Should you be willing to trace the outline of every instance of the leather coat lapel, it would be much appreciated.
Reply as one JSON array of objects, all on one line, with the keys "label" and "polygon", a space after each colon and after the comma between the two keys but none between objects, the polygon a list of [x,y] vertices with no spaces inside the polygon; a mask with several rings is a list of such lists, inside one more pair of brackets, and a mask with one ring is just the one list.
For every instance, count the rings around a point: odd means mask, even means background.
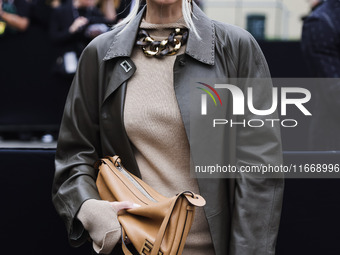
[{"label": "leather coat lapel", "polygon": [[123,27],[119,27],[116,29],[120,30],[115,37],[112,43],[103,60],[105,61],[118,57],[130,57],[135,43],[139,27],[139,25],[142,19],[144,11],[145,11],[145,6],[130,23],[122,28]]},{"label": "leather coat lapel", "polygon": [[[140,174],[136,160],[135,160],[130,142],[125,130],[124,121],[124,104],[127,84],[127,80],[136,72],[136,68],[133,62],[128,58],[119,58],[114,64],[113,68],[111,64],[107,67],[110,71],[111,67],[113,70],[108,72],[110,76],[102,104],[101,111],[104,117],[102,125],[109,137],[103,141],[105,148],[113,148],[107,150],[110,151],[114,150],[114,154],[119,155],[124,161],[125,167],[131,171],[134,174],[140,177]],[[115,140],[115,144],[111,142]]]},{"label": "leather coat lapel", "polygon": [[136,69],[136,67],[132,61],[128,58],[119,58],[113,68],[113,70],[106,89],[103,101],[103,104],[111,94],[122,84],[130,78],[135,73]]},{"label": "leather coat lapel", "polygon": [[210,65],[214,65],[215,61],[214,57],[215,55],[215,30],[213,21],[205,15],[197,5],[193,2],[193,22],[197,30],[199,36],[192,32],[190,32],[186,49],[186,54],[203,63]]}]

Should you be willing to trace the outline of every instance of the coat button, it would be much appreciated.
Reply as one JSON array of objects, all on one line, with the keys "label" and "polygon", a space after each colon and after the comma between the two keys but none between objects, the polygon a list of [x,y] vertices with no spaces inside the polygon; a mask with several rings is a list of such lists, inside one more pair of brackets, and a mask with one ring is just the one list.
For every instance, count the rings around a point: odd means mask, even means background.
[{"label": "coat button", "polygon": [[186,62],[184,59],[181,59],[179,62],[180,67],[181,66],[185,66]]}]

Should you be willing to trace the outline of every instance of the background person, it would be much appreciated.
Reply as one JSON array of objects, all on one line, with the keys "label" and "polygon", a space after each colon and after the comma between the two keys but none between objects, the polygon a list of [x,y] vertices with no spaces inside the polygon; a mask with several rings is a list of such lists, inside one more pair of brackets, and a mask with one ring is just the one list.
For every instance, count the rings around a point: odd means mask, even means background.
[{"label": "background person", "polygon": [[313,99],[315,103],[311,122],[309,140],[310,143],[309,148],[313,150],[340,150],[340,138],[339,134],[340,126],[340,117],[338,109],[340,108],[340,83],[338,78],[340,78],[340,0],[327,0],[319,7],[312,12],[304,21],[302,36],[302,48],[305,59],[313,77],[324,78],[336,78],[338,79],[320,81],[320,84],[314,88]]},{"label": "background person", "polygon": [[18,31],[22,32],[27,30],[30,22],[30,5],[24,0],[0,0],[0,36],[5,33],[14,33]]},{"label": "background person", "polygon": [[[67,1],[59,7],[53,9],[50,22],[50,27],[49,31],[52,42],[57,48],[57,56],[55,68],[55,72],[65,76],[69,85],[73,77],[78,60],[83,50],[90,41],[101,33],[108,31],[110,26],[115,23],[114,19],[111,20],[106,18],[96,6],[96,0],[74,0],[72,1]],[[67,71],[67,65],[71,66],[71,70]],[[67,57],[64,55],[68,53]]]},{"label": "background person", "polygon": [[116,0],[100,0],[99,2],[98,0],[97,6],[104,15],[108,20],[116,20],[117,16],[116,9],[119,7],[120,1]]}]

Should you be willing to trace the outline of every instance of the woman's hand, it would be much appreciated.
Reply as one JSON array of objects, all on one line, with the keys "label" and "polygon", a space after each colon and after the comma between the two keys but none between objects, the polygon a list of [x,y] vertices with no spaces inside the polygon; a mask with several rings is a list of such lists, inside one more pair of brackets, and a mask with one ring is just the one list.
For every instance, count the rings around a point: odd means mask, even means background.
[{"label": "woman's hand", "polygon": [[81,16],[77,18],[76,18],[72,24],[69,29],[69,32],[72,34],[78,31],[79,30],[89,22],[89,20],[85,17]]},{"label": "woman's hand", "polygon": [[112,207],[116,212],[117,213],[121,210],[128,209],[137,208],[135,207],[140,207],[140,205],[132,203],[133,202],[127,201],[123,201],[121,202],[110,202],[110,204]]}]

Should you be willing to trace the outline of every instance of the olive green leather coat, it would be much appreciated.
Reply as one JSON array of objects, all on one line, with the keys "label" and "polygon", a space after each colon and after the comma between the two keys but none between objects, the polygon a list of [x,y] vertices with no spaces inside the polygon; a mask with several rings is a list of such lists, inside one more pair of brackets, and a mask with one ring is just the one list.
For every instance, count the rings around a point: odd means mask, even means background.
[{"label": "olive green leather coat", "polygon": [[[93,167],[96,160],[103,156],[117,154],[121,157],[126,168],[138,176],[140,175],[134,155],[122,121],[124,100],[128,80],[134,74],[136,67],[130,58],[143,11],[141,11],[128,27],[121,33],[117,35],[121,28],[117,28],[94,39],[83,52],[66,104],[59,137],[55,163],[56,169],[52,193],[54,206],[65,222],[71,245],[78,246],[85,242],[88,236],[80,222],[76,219],[76,215],[83,202],[88,199],[100,199],[95,184],[97,172]],[[261,255],[274,254],[281,211],[283,188],[283,179],[250,178],[240,175],[240,178],[230,179],[198,179],[200,191],[207,201],[205,210],[216,254],[221,255]],[[266,62],[258,45],[248,32],[234,26],[225,24],[210,19],[194,4],[193,9],[194,19],[200,38],[190,32],[185,54],[177,56],[173,69],[174,75],[174,87],[187,135],[189,131],[189,91],[186,85],[192,76],[228,78],[233,77],[270,77]],[[257,133],[256,129],[244,129],[228,133],[227,141],[221,141],[226,150],[223,161],[239,166],[246,162],[257,164],[281,164],[281,152],[280,132],[278,128],[269,128]],[[263,97],[257,103],[270,100]],[[121,65],[124,61],[128,62],[125,68]],[[253,117],[249,112],[246,118]]]}]

